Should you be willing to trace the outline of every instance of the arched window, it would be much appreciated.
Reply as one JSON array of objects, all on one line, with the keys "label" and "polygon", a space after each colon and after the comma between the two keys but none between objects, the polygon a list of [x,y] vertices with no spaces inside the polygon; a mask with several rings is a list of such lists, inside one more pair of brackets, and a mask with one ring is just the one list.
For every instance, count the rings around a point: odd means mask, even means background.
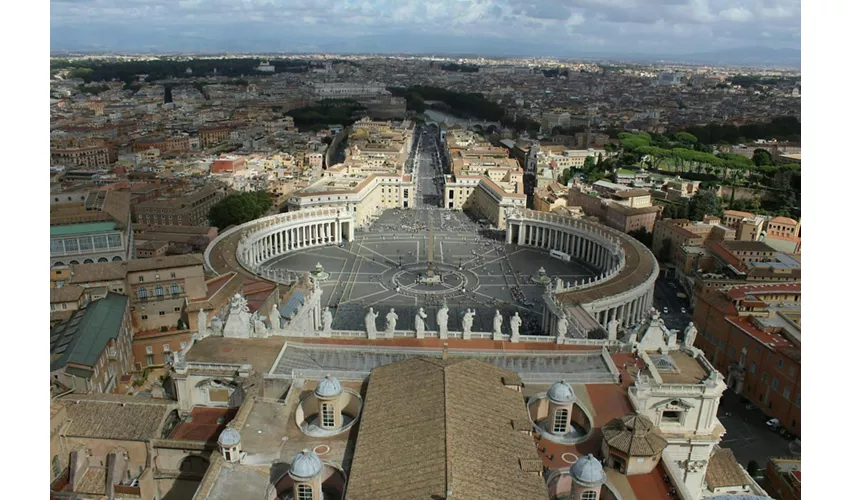
[{"label": "arched window", "polygon": [[171,287],[171,292],[174,296],[175,295],[179,294],[179,286],[176,284],[172,284]]},{"label": "arched window", "polygon": [[113,263],[114,262],[118,262],[122,261],[122,258],[120,256],[116,256],[112,258]]},{"label": "arched window", "polygon": [[63,262],[59,261],[54,264],[54,267],[61,267],[65,265]]},{"label": "arched window", "polygon": [[105,257],[102,257],[98,259],[98,263],[102,263],[109,262],[109,259]]},{"label": "arched window", "polygon": [[163,294],[163,290],[162,286],[158,285],[155,288],[155,293],[157,297],[161,297]]},{"label": "arched window", "polygon": [[85,259],[84,262],[84,264],[90,264],[95,262],[91,259]]},{"label": "arched window", "polygon": [[329,428],[334,426],[334,408],[333,404],[329,403],[322,403],[321,413],[322,425],[324,427]]},{"label": "arched window", "polygon": [[146,288],[143,287],[138,290],[138,294],[140,299],[145,299],[147,296],[147,292]]},{"label": "arched window", "polygon": [[552,432],[557,433],[566,433],[569,428],[569,410],[561,408],[556,410],[554,419],[554,423]]},{"label": "arched window", "polygon": [[594,491],[584,491],[581,496],[579,500],[597,500],[597,493]]},{"label": "arched window", "polygon": [[70,263],[70,264],[74,265],[78,265],[79,263],[79,262],[75,260],[71,260]]},{"label": "arched window", "polygon": [[313,500],[313,495],[312,486],[304,484],[299,484],[297,488],[297,500]]}]

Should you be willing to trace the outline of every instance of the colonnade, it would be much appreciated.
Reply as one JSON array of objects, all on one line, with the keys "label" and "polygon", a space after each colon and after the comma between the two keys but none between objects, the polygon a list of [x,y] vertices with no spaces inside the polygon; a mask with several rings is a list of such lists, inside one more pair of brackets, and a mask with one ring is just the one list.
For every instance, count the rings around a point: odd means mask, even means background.
[{"label": "colonnade", "polygon": [[[506,243],[562,252],[588,263],[601,271],[598,286],[602,286],[610,279],[615,279],[625,264],[625,251],[622,245],[627,243],[619,243],[611,229],[598,227],[584,221],[576,221],[565,217],[525,210],[509,217],[506,232]],[[617,319],[618,328],[627,328],[640,323],[653,305],[654,284],[657,273],[657,263],[652,273],[644,282],[628,285],[624,283],[622,292],[612,291],[611,295],[585,301],[576,296],[581,302],[581,307],[587,314],[585,323],[594,321],[606,329],[611,320]],[[544,331],[551,335],[557,335],[557,319],[563,314],[553,302],[545,308],[543,322]],[[592,279],[586,288],[598,285]],[[571,289],[580,295],[583,287]],[[571,318],[570,325],[577,327],[571,323],[577,318]],[[638,252],[646,250],[638,247]],[[577,328],[582,333],[583,328]]]},{"label": "colonnade", "polygon": [[580,233],[542,224],[537,224],[533,221],[521,221],[515,224],[509,221],[506,231],[506,242],[512,243],[516,234],[517,245],[528,246],[563,252],[588,263],[606,273],[616,268],[619,263],[619,259],[609,246],[596,241],[590,234],[585,235]]},{"label": "colonnade", "polygon": [[279,227],[266,228],[248,236],[247,241],[240,245],[239,251],[243,253],[244,264],[253,268],[268,260],[291,251],[327,245],[338,245],[345,240],[352,241],[354,235],[353,220],[333,220],[319,221],[301,220],[294,224],[283,225]]}]

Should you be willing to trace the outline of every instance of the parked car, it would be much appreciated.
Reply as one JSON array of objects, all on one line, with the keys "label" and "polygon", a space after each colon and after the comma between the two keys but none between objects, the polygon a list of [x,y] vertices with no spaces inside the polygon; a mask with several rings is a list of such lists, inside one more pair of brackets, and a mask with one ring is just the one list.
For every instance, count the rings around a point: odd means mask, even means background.
[{"label": "parked car", "polygon": [[686,308],[682,307],[681,309],[681,313],[683,314],[687,314],[687,312]]}]

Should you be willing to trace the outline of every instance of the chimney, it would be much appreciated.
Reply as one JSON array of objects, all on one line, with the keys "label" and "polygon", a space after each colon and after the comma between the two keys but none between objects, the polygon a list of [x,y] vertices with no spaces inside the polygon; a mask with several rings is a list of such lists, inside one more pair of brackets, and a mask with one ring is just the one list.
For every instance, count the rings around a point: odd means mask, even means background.
[{"label": "chimney", "polygon": [[445,360],[443,361],[448,360],[448,343],[444,343],[443,346],[442,359]]}]

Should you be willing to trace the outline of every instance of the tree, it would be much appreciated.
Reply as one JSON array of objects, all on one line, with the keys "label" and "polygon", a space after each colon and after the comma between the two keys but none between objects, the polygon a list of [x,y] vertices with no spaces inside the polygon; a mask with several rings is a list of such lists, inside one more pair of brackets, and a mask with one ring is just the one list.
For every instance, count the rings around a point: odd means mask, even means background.
[{"label": "tree", "polygon": [[591,171],[597,165],[593,156],[587,156],[584,161],[584,164],[583,169],[586,171]]},{"label": "tree", "polygon": [[273,204],[272,199],[269,194],[264,191],[244,193],[238,193],[227,196],[211,208],[209,214],[209,219],[212,224],[220,230],[222,230],[232,225],[238,225],[260,217],[268,211]]},{"label": "tree", "polygon": [[669,238],[664,238],[662,241],[662,245],[659,252],[659,259],[662,263],[666,263],[671,261],[672,253],[672,240]]},{"label": "tree", "polygon": [[769,151],[760,148],[753,151],[752,160],[755,165],[760,167],[763,166],[770,166],[774,165],[772,156]]},{"label": "tree", "polygon": [[644,227],[639,228],[639,229],[628,232],[628,235],[631,236],[642,243],[647,247],[651,247],[652,243],[652,234]]},{"label": "tree", "polygon": [[184,325],[182,318],[179,318],[177,322],[177,328],[178,330],[182,330],[185,328]]},{"label": "tree", "polygon": [[747,471],[750,476],[754,478],[758,475],[759,475],[760,469],[759,465],[758,465],[757,461],[751,459],[748,463],[747,467]]},{"label": "tree", "polygon": [[690,220],[699,221],[703,220],[706,215],[720,216],[721,212],[721,207],[719,199],[716,192],[712,190],[700,190],[692,197],[688,206],[689,216]]}]

